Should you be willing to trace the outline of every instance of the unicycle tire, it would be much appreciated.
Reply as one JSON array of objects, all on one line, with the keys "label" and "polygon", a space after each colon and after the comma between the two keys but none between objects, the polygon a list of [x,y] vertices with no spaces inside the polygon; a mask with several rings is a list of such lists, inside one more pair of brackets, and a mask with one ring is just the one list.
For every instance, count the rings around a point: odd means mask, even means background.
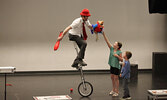
[{"label": "unicycle tire", "polygon": [[[86,97],[90,96],[93,92],[93,88],[92,84],[86,81],[84,83],[83,85],[83,82],[80,83],[78,87],[78,91],[81,96]],[[86,88],[84,90],[84,84],[85,84]]]}]

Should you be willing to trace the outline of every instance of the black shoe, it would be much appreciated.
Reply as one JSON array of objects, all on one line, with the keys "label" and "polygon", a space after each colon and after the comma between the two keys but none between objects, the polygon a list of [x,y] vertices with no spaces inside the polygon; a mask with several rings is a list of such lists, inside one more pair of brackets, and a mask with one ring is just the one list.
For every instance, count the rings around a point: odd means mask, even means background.
[{"label": "black shoe", "polygon": [[77,68],[78,68],[78,62],[74,61],[72,65],[70,66]]},{"label": "black shoe", "polygon": [[131,96],[128,95],[126,99],[129,100],[131,99]]},{"label": "black shoe", "polygon": [[79,64],[83,66],[87,66],[87,65],[82,59],[80,60],[79,60],[78,64]]},{"label": "black shoe", "polygon": [[120,99],[123,100],[130,100],[132,98],[129,96],[124,96]]},{"label": "black shoe", "polygon": [[71,66],[77,69],[79,69],[79,64],[80,60],[79,59],[75,59],[72,65]]}]

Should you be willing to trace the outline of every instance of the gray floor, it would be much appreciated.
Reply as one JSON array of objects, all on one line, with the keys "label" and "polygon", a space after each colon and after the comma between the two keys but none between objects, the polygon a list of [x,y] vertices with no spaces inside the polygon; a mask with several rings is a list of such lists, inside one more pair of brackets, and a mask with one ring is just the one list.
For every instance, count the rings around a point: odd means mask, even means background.
[{"label": "gray floor", "polygon": [[[111,79],[110,78],[110,74],[106,73],[92,74],[85,74],[85,76],[86,80],[93,84],[94,89],[93,94],[88,98],[82,98],[79,94],[77,90],[78,84],[81,82],[79,74],[51,74],[37,74],[31,73],[33,74],[20,74],[8,75],[7,78],[7,83],[12,84],[12,86],[7,86],[7,100],[33,100],[32,96],[41,96],[62,95],[68,95],[74,99],[72,100],[118,100],[122,97],[123,93],[122,86],[122,82],[120,79],[120,92],[119,97],[115,97],[109,96],[109,92],[111,91],[112,87]],[[165,78],[160,77],[156,78],[152,77],[152,73],[150,72],[139,72],[137,80],[132,80],[130,84],[129,85],[130,91],[132,98],[132,100],[147,100],[147,90],[150,89],[160,89],[167,88],[167,79]],[[0,78],[0,100],[4,100],[4,77],[1,73]],[[70,88],[74,89],[73,93],[70,93]]]}]

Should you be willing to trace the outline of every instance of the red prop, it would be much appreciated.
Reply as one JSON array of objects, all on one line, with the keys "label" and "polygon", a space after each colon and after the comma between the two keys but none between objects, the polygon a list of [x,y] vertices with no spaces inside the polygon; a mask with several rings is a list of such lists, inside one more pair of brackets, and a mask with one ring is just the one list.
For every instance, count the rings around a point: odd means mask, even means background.
[{"label": "red prop", "polygon": [[[60,41],[57,41],[54,47],[54,51],[56,51],[59,47]],[[60,32],[59,37],[61,36],[63,32]]]},{"label": "red prop", "polygon": [[12,84],[6,84],[6,86],[12,86]]}]

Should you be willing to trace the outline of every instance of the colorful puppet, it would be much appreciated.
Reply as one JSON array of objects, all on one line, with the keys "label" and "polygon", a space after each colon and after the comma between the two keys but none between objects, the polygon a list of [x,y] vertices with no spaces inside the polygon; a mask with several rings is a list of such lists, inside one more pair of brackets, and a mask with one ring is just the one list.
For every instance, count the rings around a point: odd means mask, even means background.
[{"label": "colorful puppet", "polygon": [[93,30],[91,30],[92,35],[95,31],[96,37],[96,42],[98,39],[98,33],[102,33],[104,27],[103,23],[105,22],[103,21],[97,21],[97,24],[93,25],[92,24]]}]

